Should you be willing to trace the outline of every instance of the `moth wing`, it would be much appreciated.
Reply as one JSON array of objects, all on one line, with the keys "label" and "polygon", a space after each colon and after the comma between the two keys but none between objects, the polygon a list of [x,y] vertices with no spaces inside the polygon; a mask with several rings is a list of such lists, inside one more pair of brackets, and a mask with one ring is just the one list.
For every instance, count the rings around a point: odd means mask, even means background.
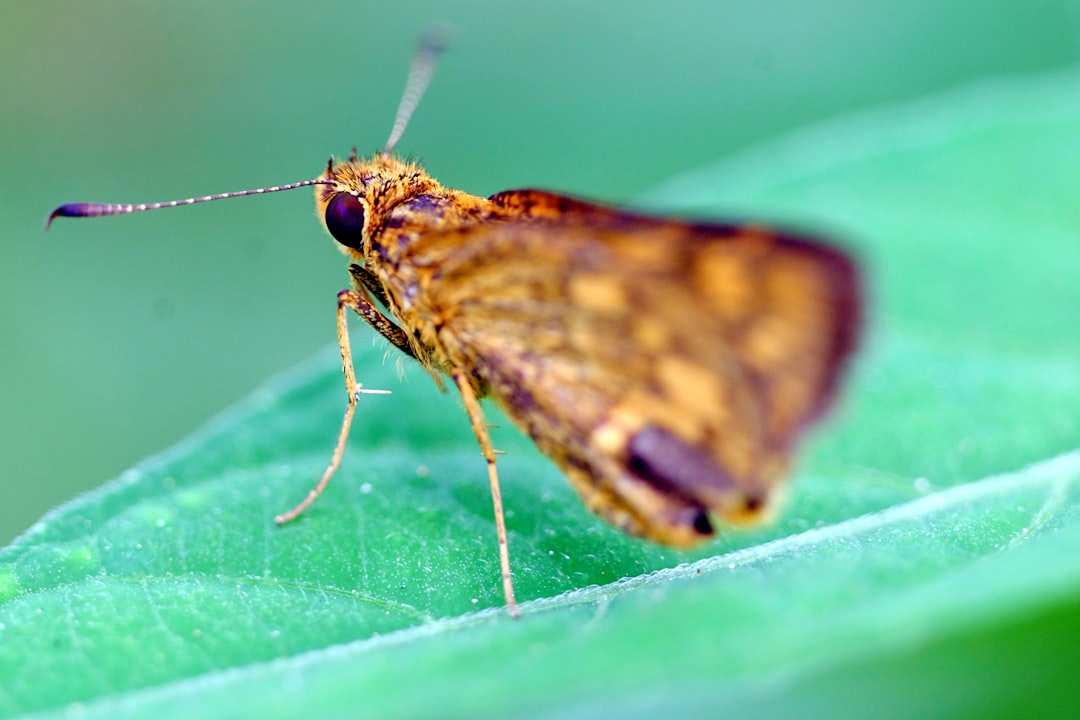
[{"label": "moth wing", "polygon": [[816,241],[755,226],[673,221],[619,211],[540,191],[510,191],[490,198],[513,214],[511,219],[418,239],[409,249],[408,262],[426,275],[423,312],[439,319],[439,341],[453,364],[473,370],[477,382],[568,476],[589,507],[628,532],[673,545],[690,545],[712,534],[709,512],[733,523],[755,518],[786,471],[799,434],[829,405],[858,334],[860,292],[857,272],[849,257]]}]

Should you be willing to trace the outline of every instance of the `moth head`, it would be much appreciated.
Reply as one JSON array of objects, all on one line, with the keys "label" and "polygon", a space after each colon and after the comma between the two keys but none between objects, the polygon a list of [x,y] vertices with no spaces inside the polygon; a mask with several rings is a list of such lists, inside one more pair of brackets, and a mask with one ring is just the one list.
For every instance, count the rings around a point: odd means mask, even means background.
[{"label": "moth head", "polygon": [[[382,152],[367,162],[358,162],[355,147],[349,161],[335,169],[332,158],[320,181],[331,183],[316,188],[317,210],[328,231],[347,253],[363,255],[365,234],[373,208],[374,197],[386,197],[387,192],[371,192],[370,185],[383,186],[389,183],[393,188],[395,174],[402,174],[399,166],[413,168],[394,159],[391,154],[404,131],[432,76],[440,54],[445,48],[448,32],[446,26],[432,26],[422,38],[416,52],[390,135]],[[338,179],[342,184],[333,184]]]},{"label": "moth head", "polygon": [[338,244],[340,250],[354,262],[364,263],[366,254],[371,250],[369,239],[379,233],[388,212],[408,192],[406,178],[425,175],[422,169],[415,165],[396,158],[384,152],[361,158],[354,147],[348,159],[340,161],[330,158],[315,190],[316,213],[326,229]]},{"label": "moth head", "polygon": [[362,262],[370,248],[369,240],[380,232],[392,210],[417,195],[438,185],[419,166],[382,153],[366,158],[357,158],[355,149],[349,159],[336,163],[332,157],[324,173],[319,178],[315,189],[316,213],[343,252],[357,262]]},{"label": "moth head", "polygon": [[367,200],[362,193],[363,187],[362,183],[356,183],[356,188],[351,187],[352,183],[343,183],[331,165],[322,178],[328,182],[316,186],[316,211],[328,232],[346,254],[362,256],[364,251],[365,230],[371,211]]}]

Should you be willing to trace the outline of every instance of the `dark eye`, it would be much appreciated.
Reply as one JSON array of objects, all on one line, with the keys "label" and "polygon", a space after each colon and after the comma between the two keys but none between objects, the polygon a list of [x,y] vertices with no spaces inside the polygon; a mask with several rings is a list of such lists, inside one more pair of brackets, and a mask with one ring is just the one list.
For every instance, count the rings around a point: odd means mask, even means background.
[{"label": "dark eye", "polygon": [[347,192],[341,192],[330,201],[325,212],[325,223],[332,236],[342,245],[358,250],[362,248],[365,216],[363,205],[355,196]]}]

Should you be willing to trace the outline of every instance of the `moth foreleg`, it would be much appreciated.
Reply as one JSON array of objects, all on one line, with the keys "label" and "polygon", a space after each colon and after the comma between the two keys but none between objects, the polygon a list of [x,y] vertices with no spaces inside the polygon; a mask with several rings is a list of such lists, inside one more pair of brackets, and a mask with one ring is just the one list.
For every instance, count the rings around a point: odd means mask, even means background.
[{"label": "moth foreleg", "polygon": [[388,304],[385,292],[374,273],[363,266],[354,264],[349,268],[359,301],[350,306],[359,316],[381,335],[401,351],[411,357],[416,358],[415,353],[409,343],[407,334],[385,316],[364,294],[364,290],[368,291],[384,306]]},{"label": "moth foreleg", "polygon": [[280,524],[288,523],[304,512],[325,489],[329,481],[340,465],[346,445],[359,394],[389,394],[386,390],[364,390],[356,380],[348,334],[347,309],[352,309],[366,319],[365,312],[372,312],[382,317],[363,293],[355,290],[344,290],[338,293],[337,312],[337,335],[342,366],[348,398],[348,403],[331,460],[317,483],[300,503],[290,510],[277,516],[274,521]]},{"label": "moth foreleg", "polygon": [[478,399],[466,373],[461,367],[453,367],[451,374],[460,392],[473,429],[481,448],[482,453],[487,463],[488,473],[497,531],[502,581],[507,606],[512,616],[516,618],[520,616],[514,595],[509,558],[507,535],[500,488],[496,467],[496,457]]},{"label": "moth foreleg", "polygon": [[381,303],[385,306],[388,305],[387,297],[384,288],[375,273],[365,266],[353,263],[349,267],[350,276],[352,276],[354,289],[361,287],[365,288]]}]

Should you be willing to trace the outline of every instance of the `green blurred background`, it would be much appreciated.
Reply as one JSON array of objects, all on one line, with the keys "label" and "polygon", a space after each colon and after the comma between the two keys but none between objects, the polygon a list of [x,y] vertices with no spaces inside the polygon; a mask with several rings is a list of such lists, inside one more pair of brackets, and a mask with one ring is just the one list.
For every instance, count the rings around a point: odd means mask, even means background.
[{"label": "green blurred background", "polygon": [[1077,61],[1080,2],[935,0],[714,2],[435,2],[399,3],[115,2],[96,4],[57,0],[6,6],[0,15],[0,229],[0,379],[0,545],[25,529],[49,507],[104,482],[135,462],[173,443],[273,375],[334,342],[334,294],[348,283],[344,263],[313,217],[311,194],[303,191],[121,218],[60,222],[46,235],[41,222],[54,205],[71,200],[152,201],[301,180],[318,174],[330,153],[375,150],[386,138],[416,38],[435,19],[455,26],[453,45],[399,149],[421,158],[439,180],[480,195],[522,185],[547,187],[617,201],[631,201],[655,184],[774,135],[850,110],[909,98],[1003,74],[1037,72]]}]

